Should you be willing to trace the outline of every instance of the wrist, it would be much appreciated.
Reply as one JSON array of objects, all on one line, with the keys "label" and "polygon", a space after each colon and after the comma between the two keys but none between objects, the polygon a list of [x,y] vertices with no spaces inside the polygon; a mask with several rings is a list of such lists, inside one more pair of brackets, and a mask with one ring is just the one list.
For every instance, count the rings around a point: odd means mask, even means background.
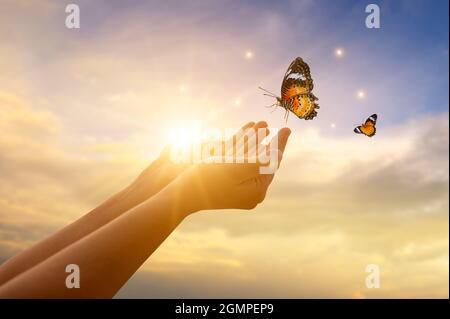
[{"label": "wrist", "polygon": [[200,210],[199,204],[197,199],[197,195],[198,195],[190,181],[189,174],[191,172],[184,172],[183,174],[173,181],[163,189],[160,193],[163,193],[163,197],[169,198],[170,202],[171,209],[184,217],[186,217]]}]

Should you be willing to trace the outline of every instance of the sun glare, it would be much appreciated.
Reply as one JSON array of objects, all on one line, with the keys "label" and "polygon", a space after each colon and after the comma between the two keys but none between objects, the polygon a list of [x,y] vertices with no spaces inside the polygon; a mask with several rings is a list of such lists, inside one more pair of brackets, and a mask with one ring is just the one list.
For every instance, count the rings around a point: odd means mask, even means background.
[{"label": "sun glare", "polygon": [[364,99],[366,96],[366,95],[365,91],[361,90],[360,89],[357,93],[357,97],[360,99]]},{"label": "sun glare", "polygon": [[344,50],[341,48],[336,48],[335,51],[335,56],[339,58],[343,57],[344,53]]},{"label": "sun glare", "polygon": [[169,134],[169,143],[173,146],[177,148],[187,148],[196,141],[197,141],[199,137],[200,123],[197,121],[193,121],[187,122],[176,124],[170,129]]},{"label": "sun glare", "polygon": [[179,88],[179,90],[181,93],[185,93],[187,91],[187,87],[184,85],[180,85]]}]

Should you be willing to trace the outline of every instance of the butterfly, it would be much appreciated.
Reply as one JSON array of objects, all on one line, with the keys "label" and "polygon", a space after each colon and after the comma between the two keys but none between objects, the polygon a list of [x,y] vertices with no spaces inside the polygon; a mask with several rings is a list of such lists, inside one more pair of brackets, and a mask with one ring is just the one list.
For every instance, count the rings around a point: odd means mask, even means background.
[{"label": "butterfly", "polygon": [[281,98],[272,93],[260,87],[260,89],[266,92],[264,95],[275,97],[277,102],[267,107],[275,106],[275,110],[279,106],[283,107],[286,111],[285,116],[286,122],[290,112],[294,113],[299,119],[312,120],[317,114],[318,105],[316,102],[318,99],[312,92],[314,86],[313,83],[313,79],[311,78],[310,69],[307,63],[301,58],[297,57],[289,66],[283,78],[281,89]]},{"label": "butterfly", "polygon": [[377,120],[377,114],[372,114],[365,122],[365,123],[359,126],[354,129],[354,132],[358,134],[363,134],[369,137],[371,137],[375,135],[376,133],[376,127],[375,127]]}]

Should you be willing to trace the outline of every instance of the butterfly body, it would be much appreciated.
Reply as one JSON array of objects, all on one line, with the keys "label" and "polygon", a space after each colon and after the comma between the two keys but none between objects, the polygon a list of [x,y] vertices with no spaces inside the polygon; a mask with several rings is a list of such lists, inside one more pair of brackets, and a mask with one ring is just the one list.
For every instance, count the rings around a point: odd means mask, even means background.
[{"label": "butterfly body", "polygon": [[376,133],[376,126],[377,118],[378,118],[377,114],[372,114],[363,124],[359,126],[354,129],[354,132],[358,134],[363,134],[369,137],[373,137]]},{"label": "butterfly body", "polygon": [[317,114],[317,110],[319,107],[316,102],[318,99],[312,92],[314,86],[312,78],[311,78],[309,66],[304,62],[302,58],[298,57],[290,64],[284,76],[281,88],[281,94],[280,98],[270,93],[270,96],[275,97],[277,102],[275,104],[276,106],[280,106],[286,110],[287,114],[290,112],[294,113],[298,118],[308,120],[313,119]]}]

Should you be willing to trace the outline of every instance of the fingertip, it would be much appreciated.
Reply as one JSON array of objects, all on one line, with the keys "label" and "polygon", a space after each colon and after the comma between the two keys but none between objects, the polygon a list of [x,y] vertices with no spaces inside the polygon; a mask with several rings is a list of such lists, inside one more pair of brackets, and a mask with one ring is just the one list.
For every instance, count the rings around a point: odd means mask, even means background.
[{"label": "fingertip", "polygon": [[255,128],[264,128],[268,126],[267,122],[263,121],[259,121],[255,124]]},{"label": "fingertip", "polygon": [[255,124],[255,122],[251,121],[249,122],[242,127],[242,131],[243,130],[253,127]]},{"label": "fingertip", "polygon": [[291,133],[291,130],[288,128],[282,128],[278,133],[278,149],[282,152],[284,152],[288,139]]},{"label": "fingertip", "polygon": [[291,133],[291,129],[287,127],[283,127],[285,128],[280,129],[280,133],[282,133],[282,134],[287,136],[288,137],[289,137]]},{"label": "fingertip", "polygon": [[160,154],[159,158],[163,158],[168,157],[169,153],[170,155],[171,150],[171,146],[170,144],[165,146],[164,147]]}]

